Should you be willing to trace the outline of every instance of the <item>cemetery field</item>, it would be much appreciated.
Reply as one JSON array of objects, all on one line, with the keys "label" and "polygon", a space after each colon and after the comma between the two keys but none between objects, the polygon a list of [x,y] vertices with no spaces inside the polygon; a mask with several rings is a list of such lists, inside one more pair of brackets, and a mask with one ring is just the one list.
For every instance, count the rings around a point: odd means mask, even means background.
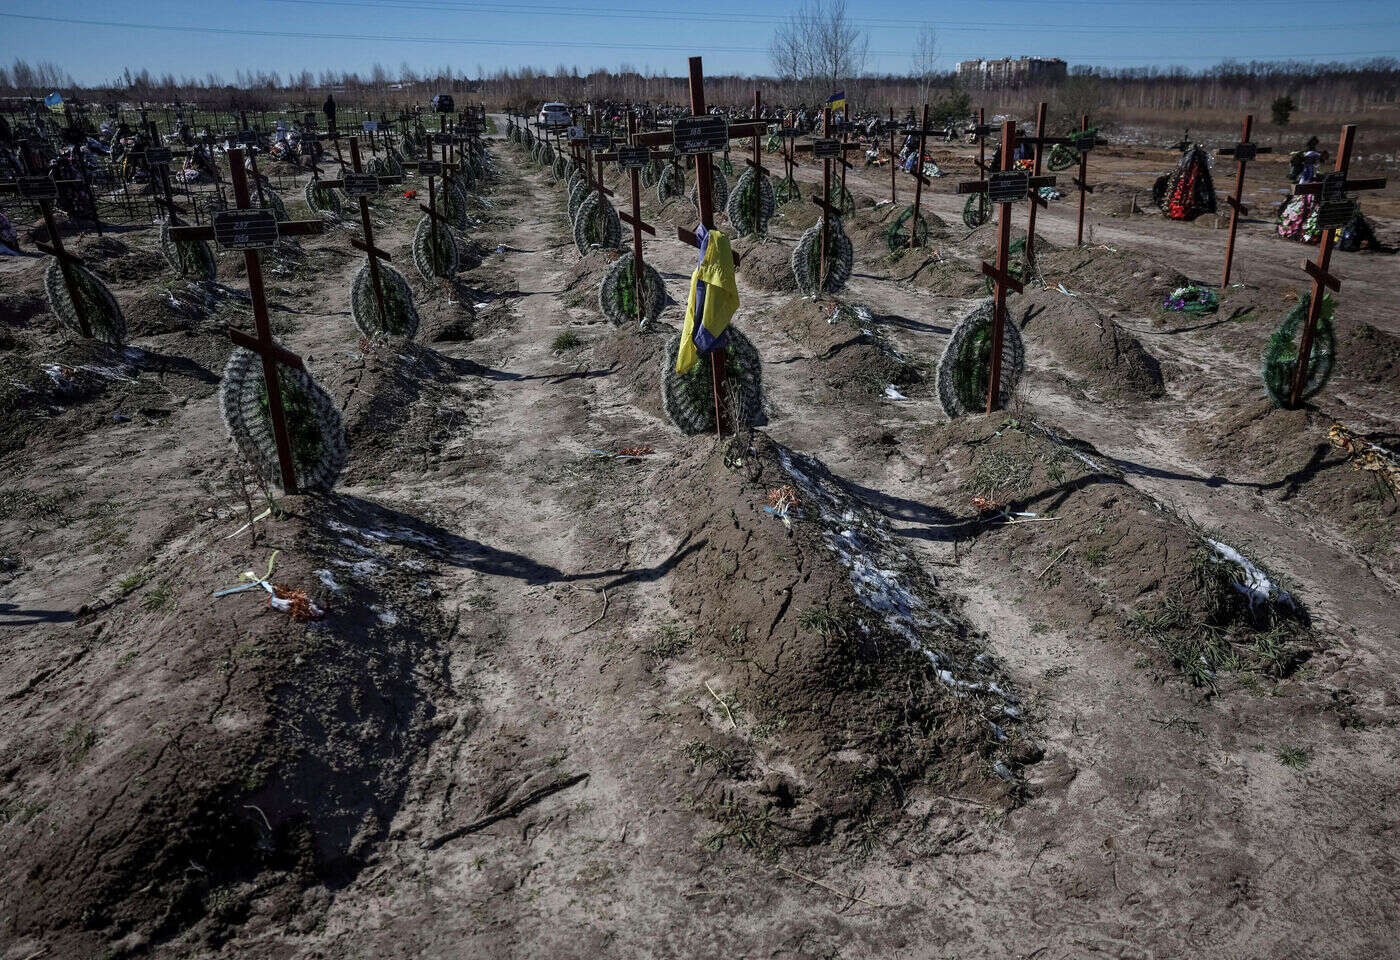
[{"label": "cemetery field", "polygon": [[[1384,470],[1338,446],[1333,428],[1400,450],[1400,202],[1393,187],[1362,199],[1383,249],[1336,254],[1335,370],[1300,410],[1273,404],[1259,376],[1265,343],[1312,282],[1301,266],[1316,249],[1277,237],[1271,203],[1287,185],[1285,158],[1251,164],[1232,277],[1214,313],[1168,312],[1163,303],[1179,286],[1218,282],[1227,221],[1169,222],[1150,204],[1153,179],[1175,167],[1177,152],[1109,145],[1091,153],[1085,245],[1075,247],[1075,190],[1041,210],[1025,289],[1006,300],[1025,368],[1005,410],[948,417],[935,372],[955,327],[990,297],[978,264],[995,255],[997,221],[969,230],[954,183],[976,178],[976,147],[931,145],[945,176],[922,189],[926,245],[892,252],[886,240],[915,183],[852,156],[849,282],[818,300],[797,290],[791,251],[816,218],[821,164],[800,159],[801,200],[777,205],[765,240],[737,236],[739,306],[731,385],[762,382],[750,422],[722,439],[677,430],[677,393],[663,395],[698,254],[675,235],[699,220],[691,198],[641,190],[645,259],[665,285],[665,308],[642,329],[605,318],[598,293],[618,252],[576,249],[567,188],[495,115],[455,238],[456,275],[427,280],[414,265],[428,178],[412,171],[369,201],[373,243],[405,280],[418,317],[412,337],[367,335],[353,317],[351,288],[367,261],[355,210],[261,254],[270,333],[314,375],[345,427],[344,468],[333,490],[289,495],[255,474],[229,439],[219,396],[233,328],[254,330],[245,257],[214,245],[216,282],[176,278],[146,224],[64,232],[63,243],[112,290],[126,323],[121,347],[74,337],[50,311],[46,256],[0,257],[0,724],[0,958],[685,957],[1390,957],[1400,928],[1400,507]],[[630,176],[609,163],[603,177],[618,210],[631,210]],[[291,221],[314,220],[299,173],[283,192]],[[1221,197],[1233,186],[1233,164],[1216,164]],[[703,381],[690,406],[714,415]],[[735,140],[733,186],[750,146]]]}]

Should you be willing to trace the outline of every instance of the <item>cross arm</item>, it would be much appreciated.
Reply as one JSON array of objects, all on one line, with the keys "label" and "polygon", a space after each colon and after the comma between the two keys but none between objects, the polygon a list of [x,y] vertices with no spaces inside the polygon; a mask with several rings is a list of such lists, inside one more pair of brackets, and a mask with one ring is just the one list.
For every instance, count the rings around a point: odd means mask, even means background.
[{"label": "cross arm", "polygon": [[305,370],[304,364],[300,357],[272,342],[264,342],[235,328],[229,327],[226,331],[229,338],[236,344],[257,353],[265,358],[270,356],[283,365],[299,370]]},{"label": "cross arm", "polygon": [[355,236],[351,236],[350,241],[352,246],[364,252],[369,253],[378,258],[392,263],[392,257],[385,251],[366,242]]},{"label": "cross arm", "polygon": [[[1367,179],[1347,180],[1344,187],[1347,192],[1356,191],[1382,189],[1388,184],[1386,178],[1369,178]],[[1294,184],[1293,195],[1320,195],[1323,189],[1323,181],[1314,181],[1303,184]]]},{"label": "cross arm", "polygon": [[[643,221],[635,221],[638,228],[652,236],[656,236],[656,231],[653,226]],[[634,220],[628,212],[619,212],[619,220],[630,225],[634,224]]]},{"label": "cross arm", "polygon": [[[696,234],[692,231],[682,227],[677,227],[677,234],[678,239],[698,249],[701,244]],[[731,249],[732,258],[736,268],[741,264],[741,257],[739,253]]]}]

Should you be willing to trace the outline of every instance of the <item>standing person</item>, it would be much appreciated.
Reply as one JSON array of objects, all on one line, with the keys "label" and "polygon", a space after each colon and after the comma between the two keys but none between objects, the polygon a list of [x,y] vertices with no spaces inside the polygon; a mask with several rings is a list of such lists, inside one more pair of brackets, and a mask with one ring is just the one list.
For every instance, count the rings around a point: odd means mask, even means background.
[{"label": "standing person", "polygon": [[327,119],[329,128],[334,129],[336,126],[335,118],[336,112],[336,105],[334,100],[333,93],[329,93],[323,107],[323,112]]}]

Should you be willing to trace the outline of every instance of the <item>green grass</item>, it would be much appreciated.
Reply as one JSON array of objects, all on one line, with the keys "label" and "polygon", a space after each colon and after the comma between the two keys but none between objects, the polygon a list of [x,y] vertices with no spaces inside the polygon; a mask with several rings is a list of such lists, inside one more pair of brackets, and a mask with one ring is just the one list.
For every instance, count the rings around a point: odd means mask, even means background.
[{"label": "green grass", "polygon": [[117,586],[119,593],[123,596],[127,596],[147,582],[149,575],[146,571],[137,571],[128,575],[118,582]]},{"label": "green grass", "polygon": [[65,730],[63,741],[62,753],[66,762],[71,765],[75,765],[87,756],[96,741],[96,732],[90,724],[84,721],[79,721],[74,723]]},{"label": "green grass", "polygon": [[690,646],[692,639],[690,634],[681,630],[678,624],[669,623],[662,626],[656,635],[642,649],[645,658],[658,666],[663,665],[681,654]]},{"label": "green grass", "polygon": [[583,344],[582,339],[571,329],[562,332],[555,337],[552,343],[552,350],[556,352],[561,352],[573,350],[580,348]]},{"label": "green grass", "polygon": [[979,456],[966,488],[974,495],[994,500],[1001,494],[1016,494],[1030,477],[1030,468],[1028,464],[1004,453],[984,452]]},{"label": "green grass", "polygon": [[1280,747],[1275,757],[1281,765],[1294,769],[1302,769],[1310,763],[1310,756],[1308,751],[1302,748],[1290,745]]}]

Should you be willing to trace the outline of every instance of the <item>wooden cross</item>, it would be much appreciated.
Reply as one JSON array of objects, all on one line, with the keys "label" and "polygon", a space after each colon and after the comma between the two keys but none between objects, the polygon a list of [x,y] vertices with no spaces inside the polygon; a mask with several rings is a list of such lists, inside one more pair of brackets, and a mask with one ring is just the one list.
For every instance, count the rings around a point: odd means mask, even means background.
[{"label": "wooden cross", "polygon": [[185,211],[175,203],[169,177],[169,158],[176,156],[188,156],[189,150],[175,151],[162,147],[154,122],[147,120],[146,124],[150,144],[145,153],[146,162],[153,178],[158,173],[164,196],[155,198],[154,202],[165,209],[168,222],[172,226],[181,225],[179,214]]},{"label": "wooden cross", "polygon": [[[655,228],[641,219],[640,191],[640,168],[632,164],[628,169],[630,176],[631,198],[631,213],[621,212],[619,218],[632,227],[633,237],[632,251],[635,293],[639,316],[645,324],[644,267],[641,236],[643,231],[652,236],[656,235]],[[639,119],[630,109],[627,115],[627,130],[629,143],[634,145],[638,134]],[[597,155],[599,160],[620,160],[618,152]],[[666,159],[650,152],[648,147],[640,147],[648,152],[646,158],[648,165],[652,159]]]},{"label": "wooden cross", "polygon": [[[305,366],[298,356],[276,344],[271,333],[258,249],[270,248],[280,236],[320,235],[324,226],[322,220],[277,222],[274,218],[274,236],[255,247],[243,245],[233,238],[235,246],[243,249],[256,331],[255,337],[229,326],[225,332],[234,343],[258,354],[261,358],[270,416],[284,492],[296,495],[298,488],[277,370],[278,363],[303,371]],[[216,212],[212,226],[180,226],[169,229],[173,240],[215,239],[222,241],[230,238],[227,226],[238,218],[238,212],[252,210],[242,148],[230,148],[229,153],[230,173],[237,210]],[[257,213],[271,215],[271,210],[261,210]]]},{"label": "wooden cross", "polygon": [[[365,178],[363,183],[353,183],[361,215],[361,222],[364,239],[352,236],[350,240],[351,245],[366,253],[370,271],[370,276],[381,320],[387,322],[387,313],[378,261],[392,262],[391,255],[375,246],[368,197],[384,185],[402,183],[402,177],[384,176],[374,177],[373,184],[369,183],[367,178],[375,175],[363,175],[358,137],[351,137],[349,141],[351,157],[350,169],[357,178]],[[340,180],[321,181],[324,186],[345,188],[347,181],[343,172]],[[430,230],[430,243],[434,232]],[[432,216],[437,217],[436,212],[430,212]]]},{"label": "wooden cross", "polygon": [[897,127],[895,123],[893,107],[889,107],[889,133],[890,139],[889,150],[890,158],[891,204],[897,204],[896,169],[899,165],[897,160],[896,143]]},{"label": "wooden cross", "polygon": [[1087,183],[1087,159],[1089,150],[1094,146],[1102,145],[1104,141],[1099,140],[1095,131],[1091,131],[1088,125],[1089,120],[1088,115],[1082,115],[1079,137],[1071,135],[1070,142],[1078,148],[1079,158],[1078,176],[1071,180],[1079,190],[1076,246],[1082,245],[1086,200],[1086,194],[1094,192],[1094,187]]},{"label": "wooden cross", "polygon": [[83,264],[82,258],[66,250],[53,213],[52,202],[57,196],[57,187],[78,184],[83,181],[55,181],[44,174],[32,172],[42,170],[42,163],[34,148],[26,143],[22,151],[24,166],[28,174],[9,184],[0,184],[0,191],[13,191],[18,193],[21,199],[29,199],[37,202],[42,212],[51,243],[35,242],[40,251],[53,257],[58,261],[65,285],[76,314],[81,336],[92,339],[92,332],[81,306],[83,302],[72,264]]},{"label": "wooden cross", "polygon": [[917,156],[913,173],[915,180],[915,189],[914,212],[910,227],[910,249],[919,246],[918,235],[918,226],[920,215],[922,187],[926,184],[931,185],[931,181],[923,174],[923,160],[927,137],[930,132],[928,128],[928,103],[923,106],[921,121],[917,131],[909,131],[905,134],[917,132],[918,138]]},{"label": "wooden cross", "polygon": [[[762,164],[762,150],[761,135],[756,131],[753,136],[752,149],[752,157],[746,159],[746,165],[754,169],[756,178],[768,175],[769,171]],[[756,179],[753,195],[753,222],[755,234],[759,229],[761,210],[762,192]],[[752,118],[755,122],[760,120],[761,110],[761,95],[759,90],[755,88],[753,96],[753,111]]]},{"label": "wooden cross", "polygon": [[[701,223],[707,231],[715,229],[712,189],[712,152],[695,153],[697,182],[697,194]],[[724,350],[710,351],[713,396],[717,435],[722,436],[725,428],[724,405]],[[702,57],[689,57],[689,87],[691,114],[694,118],[707,116],[704,88]],[[727,140],[761,135],[769,125],[764,121],[756,120],[745,124],[729,124]],[[676,139],[676,131],[664,131],[634,135],[634,144],[658,147]],[[700,241],[695,232],[677,227],[677,238],[699,249]],[[740,258],[736,252],[732,259],[736,268],[740,265]]]},{"label": "wooden cross", "polygon": [[976,123],[965,132],[974,134],[978,144],[978,158],[976,165],[983,180],[987,178],[989,171],[986,156],[986,136],[996,129],[985,122],[985,107],[978,107]]},{"label": "wooden cross", "polygon": [[958,194],[984,193],[999,206],[998,247],[996,266],[983,262],[982,273],[994,280],[994,321],[989,390],[986,411],[993,412],[999,399],[1007,290],[1021,292],[1024,286],[1010,274],[1009,254],[1012,205],[1044,186],[1054,186],[1055,177],[1029,177],[1024,172],[1014,171],[1012,157],[1016,142],[1015,122],[1008,120],[1002,124],[1001,176],[993,175],[988,180],[965,181],[958,184]]},{"label": "wooden cross", "polygon": [[1355,201],[1344,196],[1349,191],[1384,189],[1387,180],[1380,178],[1351,180],[1347,176],[1356,128],[1354,124],[1343,125],[1333,173],[1319,181],[1295,185],[1293,193],[1297,195],[1312,195],[1320,198],[1319,224],[1322,228],[1317,262],[1304,262],[1304,269],[1312,278],[1312,288],[1307,317],[1299,346],[1297,365],[1290,398],[1290,407],[1298,408],[1308,379],[1310,354],[1325,288],[1340,291],[1340,281],[1329,272],[1336,230],[1345,224],[1355,206]]},{"label": "wooden cross", "polygon": [[[831,195],[833,162],[841,164],[843,180],[845,169],[851,165],[843,156],[848,149],[859,149],[859,145],[836,142],[834,150],[835,156],[823,156],[823,198],[810,198],[812,203],[822,209],[823,215],[819,254],[819,272],[816,294],[819,299],[823,294],[830,249],[829,241],[833,219],[841,216],[840,204],[832,204]],[[831,125],[832,108],[826,107],[823,111],[823,134],[828,133]],[[816,153],[818,148],[814,142],[796,147],[795,150]],[[823,137],[827,143],[822,150],[831,150],[830,137]]]},{"label": "wooden cross", "polygon": [[1246,169],[1246,165],[1257,154],[1271,152],[1272,148],[1259,146],[1250,141],[1253,119],[1252,115],[1246,115],[1243,124],[1241,141],[1233,147],[1225,147],[1218,152],[1222,155],[1233,155],[1237,164],[1237,176],[1234,196],[1227,197],[1227,202],[1232,211],[1221,285],[1222,293],[1229,285],[1239,217],[1248,212],[1247,206],[1242,203]]}]

